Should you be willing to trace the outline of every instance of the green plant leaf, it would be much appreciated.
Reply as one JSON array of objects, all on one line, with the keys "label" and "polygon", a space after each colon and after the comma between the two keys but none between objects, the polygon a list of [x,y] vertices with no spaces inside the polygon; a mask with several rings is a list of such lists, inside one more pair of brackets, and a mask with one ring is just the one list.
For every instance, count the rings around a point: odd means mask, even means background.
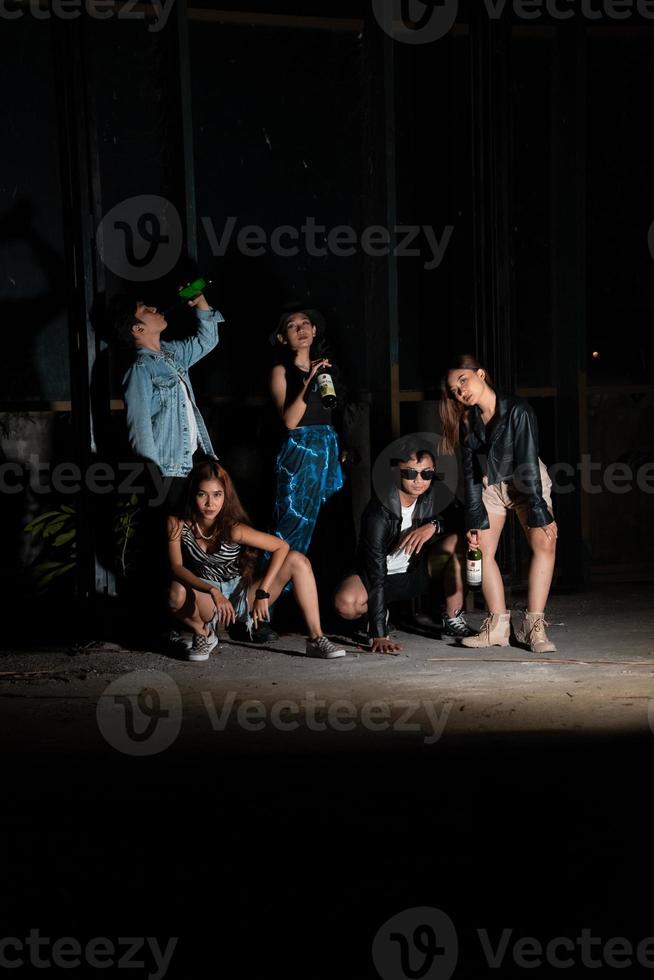
[{"label": "green plant leaf", "polygon": [[77,529],[73,528],[57,535],[57,536],[52,543],[54,547],[59,547],[66,543],[70,541],[75,537]]},{"label": "green plant leaf", "polygon": [[59,533],[69,521],[69,517],[61,517],[57,520],[54,520],[44,528],[43,533],[44,540],[45,539],[49,538]]},{"label": "green plant leaf", "polygon": [[[37,572],[37,586],[40,591],[53,581],[64,576],[74,569],[76,564],[75,562],[62,562],[58,563],[46,562],[36,568],[40,568],[40,574]],[[45,571],[46,566],[50,566],[49,570]]]},{"label": "green plant leaf", "polygon": [[34,533],[34,530],[47,520],[54,517],[60,517],[60,511],[49,511],[35,518],[24,527],[24,531],[30,533]]}]

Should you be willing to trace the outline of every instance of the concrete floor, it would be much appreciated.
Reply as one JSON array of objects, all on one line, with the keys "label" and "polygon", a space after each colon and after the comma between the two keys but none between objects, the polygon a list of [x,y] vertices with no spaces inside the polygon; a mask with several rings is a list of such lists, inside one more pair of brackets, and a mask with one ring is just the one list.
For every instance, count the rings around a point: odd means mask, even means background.
[{"label": "concrete floor", "polygon": [[[114,703],[116,693],[135,698],[144,688],[154,692],[157,710],[172,708],[178,731],[170,746],[158,749],[155,737],[152,752],[182,750],[189,739],[205,741],[218,734],[240,741],[245,749],[268,740],[295,745],[304,737],[339,743],[359,738],[372,745],[382,737],[429,745],[458,736],[521,733],[591,735],[609,733],[643,734],[650,731],[650,711],[654,688],[654,593],[651,587],[621,585],[585,594],[553,597],[549,611],[550,633],[558,652],[540,658],[517,646],[479,651],[400,632],[394,635],[404,648],[397,656],[373,655],[350,644],[345,659],[323,662],[302,657],[303,638],[288,634],[266,649],[237,646],[226,639],[206,664],[192,664],[145,650],[128,650],[102,641],[81,650],[4,651],[0,663],[1,735],[57,750],[87,751],[103,750],[111,741],[99,721],[114,704],[114,716],[106,725],[125,727],[125,708]],[[147,706],[141,715],[134,700],[134,733],[148,724]],[[481,622],[481,613],[470,613],[472,624]]]},{"label": "concrete floor", "polygon": [[[458,933],[459,957],[454,980],[488,976],[476,930],[487,929],[495,947],[504,931],[545,944],[553,937],[578,937],[585,928],[604,941],[626,936],[634,946],[652,933],[651,913],[642,888],[654,873],[654,857],[648,845],[649,779],[654,741],[647,712],[654,694],[653,588],[622,586],[553,599],[549,616],[558,654],[540,660],[518,648],[492,649],[486,655],[414,636],[400,636],[405,648],[398,657],[374,656],[350,647],[346,660],[323,662],[299,657],[300,637],[283,637],[270,651],[227,645],[205,665],[191,664],[153,653],[103,646],[3,652],[0,668],[0,741],[4,790],[0,832],[5,845],[0,890],[0,936],[27,937],[35,927],[49,937],[157,937],[162,949],[170,937],[180,937],[167,978],[226,977],[380,980],[372,952],[376,934],[398,912],[426,907],[446,913]],[[524,976],[511,960],[494,974]],[[543,966],[537,976],[560,976],[560,970]]]}]

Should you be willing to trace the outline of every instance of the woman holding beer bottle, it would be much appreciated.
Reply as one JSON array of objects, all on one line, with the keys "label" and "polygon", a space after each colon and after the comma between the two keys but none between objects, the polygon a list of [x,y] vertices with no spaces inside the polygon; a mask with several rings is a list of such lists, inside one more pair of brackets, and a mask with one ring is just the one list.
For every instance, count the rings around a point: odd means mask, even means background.
[{"label": "woman holding beer bottle", "polygon": [[547,636],[544,615],[555,563],[557,528],[553,515],[550,477],[539,456],[537,423],[533,410],[524,399],[497,392],[486,369],[472,355],[460,355],[453,360],[442,382],[440,409],[443,431],[440,452],[451,455],[460,443],[464,473],[466,535],[470,549],[480,547],[483,557],[483,592],[489,613],[478,636],[463,639],[462,643],[469,647],[508,646],[510,630],[510,614],[506,608],[502,578],[495,557],[497,547],[509,510],[516,511],[532,553],[528,583],[527,611],[518,638],[538,654],[557,650]]},{"label": "woman holding beer bottle", "polygon": [[291,548],[306,554],[308,550],[321,506],[343,487],[342,459],[336,432],[332,424],[332,412],[337,403],[332,367],[324,339],[324,324],[321,316],[315,309],[283,314],[270,340],[275,346],[277,357],[271,376],[271,395],[287,432],[276,461],[277,482],[273,522],[274,533],[289,543]]}]

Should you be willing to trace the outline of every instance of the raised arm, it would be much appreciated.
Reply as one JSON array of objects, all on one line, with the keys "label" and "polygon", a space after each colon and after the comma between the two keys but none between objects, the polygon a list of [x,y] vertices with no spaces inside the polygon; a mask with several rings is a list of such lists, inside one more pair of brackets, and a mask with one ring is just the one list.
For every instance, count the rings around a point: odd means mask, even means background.
[{"label": "raised arm", "polygon": [[174,346],[176,355],[181,363],[187,368],[193,365],[217,346],[219,339],[218,324],[225,321],[223,317],[218,311],[211,308],[202,294],[190,301],[188,305],[194,308],[198,326],[196,334],[183,340],[168,342]]}]

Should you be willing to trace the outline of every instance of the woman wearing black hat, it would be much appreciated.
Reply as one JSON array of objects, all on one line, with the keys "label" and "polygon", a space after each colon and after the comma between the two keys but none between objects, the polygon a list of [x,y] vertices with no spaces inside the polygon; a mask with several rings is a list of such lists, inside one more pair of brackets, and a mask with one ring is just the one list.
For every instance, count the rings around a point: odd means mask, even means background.
[{"label": "woman wearing black hat", "polygon": [[271,391],[274,402],[288,433],[276,460],[277,486],[274,513],[274,533],[289,543],[291,548],[307,554],[321,505],[344,486],[337,435],[332,425],[332,408],[337,398],[325,397],[326,385],[322,377],[331,367],[323,336],[325,322],[315,309],[283,314],[271,340],[277,347],[280,361],[272,368]]}]

